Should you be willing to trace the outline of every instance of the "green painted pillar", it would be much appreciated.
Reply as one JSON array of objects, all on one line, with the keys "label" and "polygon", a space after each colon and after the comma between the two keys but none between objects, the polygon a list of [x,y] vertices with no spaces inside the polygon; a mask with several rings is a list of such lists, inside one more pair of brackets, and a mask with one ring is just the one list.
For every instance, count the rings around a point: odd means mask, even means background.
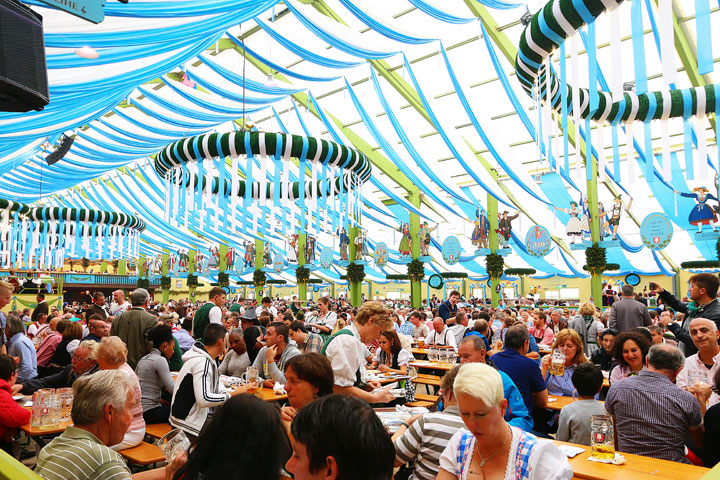
[{"label": "green painted pillar", "polygon": [[373,299],[372,291],[373,285],[372,280],[368,280],[367,282],[368,286],[368,291],[367,300],[369,301]]},{"label": "green painted pillar", "polygon": [[[417,259],[420,255],[420,239],[417,237],[420,229],[420,219],[418,215],[410,212],[410,232],[412,240],[412,246],[411,253],[412,259]],[[422,281],[415,280],[411,280],[411,305],[413,309],[417,309],[421,307],[422,301]],[[408,191],[408,198],[410,203],[414,206],[419,209],[421,205],[421,194],[419,189],[415,188]]]},{"label": "green painted pillar", "polygon": [[520,277],[519,283],[520,281],[520,286],[519,297],[521,298],[525,298],[525,277],[526,276],[522,275]]},{"label": "green painted pillar", "polygon": [[219,252],[218,267],[220,272],[225,272],[227,269],[227,265],[226,256],[228,252],[228,246],[224,244],[220,244],[219,248]]},{"label": "green painted pillar", "polygon": [[[188,250],[188,274],[195,274],[195,266],[196,250]],[[189,297],[192,300],[196,291],[196,287],[188,287]]]},{"label": "green painted pillar", "polygon": [[146,257],[144,256],[140,256],[138,260],[138,278],[142,278],[146,276],[147,272],[145,271],[145,267]]},{"label": "green painted pillar", "polygon": [[[349,282],[351,305],[357,307],[361,306],[362,302],[361,298],[362,294],[361,290],[362,286],[362,282]],[[356,249],[355,240],[359,231],[359,227],[349,227],[349,257],[353,264],[356,254]]]},{"label": "green painted pillar", "polygon": [[63,293],[64,285],[64,275],[60,275],[57,280],[57,291],[58,295],[61,299],[61,305],[64,301],[64,291]]},{"label": "green painted pillar", "polygon": [[[591,179],[587,181],[588,205],[590,220],[591,238],[594,245],[598,243],[600,239],[600,227],[598,215],[598,195],[597,172],[597,163],[590,155],[586,161],[586,168],[591,172]],[[593,275],[591,277],[591,293],[595,306],[601,308],[602,306],[602,275]]]},{"label": "green painted pillar", "polygon": [[[498,235],[496,231],[498,228],[498,200],[489,194],[487,195],[488,201],[489,239],[490,249],[492,253],[497,253],[499,242]],[[496,285],[500,278],[491,278],[491,298],[493,307],[497,307],[502,296],[502,293],[496,293]]]},{"label": "green painted pillar", "polygon": [[[162,276],[168,276],[169,264],[168,266],[169,260],[169,254],[165,250],[162,255],[162,269],[161,267]],[[169,288],[165,289],[165,287],[162,291],[163,304],[167,304],[169,300],[169,296],[170,292]]]},{"label": "green painted pillar", "polygon": [[100,273],[107,273],[108,265],[108,264],[107,260],[102,260],[100,266]]},{"label": "green painted pillar", "polygon": [[336,285],[334,281],[330,283],[330,294],[332,298],[336,298]]},{"label": "green painted pillar", "polygon": [[[305,251],[307,236],[306,234],[300,234],[298,237],[298,254],[297,256],[298,266],[304,266],[306,262],[305,261]],[[307,298],[307,283],[298,283],[298,297],[301,302],[306,302]]]},{"label": "green painted pillar", "polygon": [[127,275],[127,260],[119,260],[118,263],[118,269],[117,274],[122,275]]},{"label": "green painted pillar", "polygon": [[[264,251],[265,241],[256,238],[255,243],[255,270],[261,270],[264,266]],[[255,289],[255,296],[259,304],[262,300],[263,296],[263,289],[256,286]]]}]

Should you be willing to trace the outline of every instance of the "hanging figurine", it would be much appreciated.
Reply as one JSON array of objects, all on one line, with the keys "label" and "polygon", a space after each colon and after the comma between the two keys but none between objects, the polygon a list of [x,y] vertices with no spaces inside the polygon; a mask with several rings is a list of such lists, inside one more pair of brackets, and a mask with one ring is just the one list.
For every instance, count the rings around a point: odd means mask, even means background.
[{"label": "hanging figurine", "polygon": [[340,254],[341,260],[345,261],[349,260],[349,245],[350,239],[346,232],[345,228],[340,228],[342,229],[338,229],[337,234],[339,237]]},{"label": "hanging figurine", "polygon": [[511,222],[519,217],[519,213],[514,214],[516,215],[508,216],[508,211],[503,211],[499,216],[499,220],[497,232],[500,245],[501,249],[507,247],[509,241],[512,235],[512,227]]},{"label": "hanging figurine", "polygon": [[210,267],[213,269],[217,269],[219,268],[220,260],[219,247],[217,246],[213,246],[210,248],[210,252],[212,256]]},{"label": "hanging figurine", "polygon": [[410,233],[410,228],[408,223],[404,223],[401,227],[394,228],[403,235],[402,236],[398,249],[400,253],[400,256],[410,256],[412,248],[412,237]]},{"label": "hanging figurine", "polygon": [[483,214],[482,216],[479,208],[477,208],[473,231],[471,235],[471,243],[478,249],[484,249],[488,248],[488,238],[489,226],[486,218]]},{"label": "hanging figurine", "polygon": [[187,271],[189,263],[189,257],[187,251],[183,249],[178,249],[177,252],[179,259],[179,267],[181,271]]},{"label": "hanging figurine", "polygon": [[578,208],[577,202],[571,200],[570,205],[571,209],[565,209],[557,207],[553,207],[556,209],[564,212],[570,215],[570,218],[567,223],[566,228],[566,233],[571,239],[571,244],[575,244],[575,237],[579,237],[582,241],[582,227],[581,212]]},{"label": "hanging figurine", "polygon": [[431,232],[437,229],[437,225],[429,229],[427,221],[420,224],[420,229],[418,233],[418,237],[420,240],[420,244],[421,256],[429,256],[429,249],[431,242]]},{"label": "hanging figurine", "polygon": [[[619,225],[622,214],[622,200],[621,196],[614,197],[614,203],[611,211],[610,212],[610,218],[602,217],[605,221],[601,228],[601,239],[603,231],[607,231],[608,235],[612,234],[612,240],[617,240]],[[624,209],[629,212],[633,200],[631,196],[626,208]]]},{"label": "hanging figurine", "polygon": [[582,241],[591,239],[590,218],[588,202],[588,198],[581,195],[580,203],[582,207],[582,211],[580,216],[582,236]]},{"label": "hanging figurine", "polygon": [[263,262],[265,266],[272,266],[272,247],[270,243],[266,242],[264,243],[263,256]]},{"label": "hanging figurine", "polygon": [[169,268],[168,271],[172,273],[177,273],[175,269],[178,260],[176,255],[174,254],[170,254],[168,260],[168,264]]},{"label": "hanging figurine", "polygon": [[690,224],[698,226],[698,233],[702,233],[703,224],[708,224],[712,227],[713,231],[717,231],[716,229],[715,222],[717,222],[717,215],[709,205],[707,205],[707,200],[713,200],[718,202],[718,198],[709,193],[708,189],[705,187],[698,187],[693,189],[693,193],[681,193],[675,190],[674,193],[680,193],[681,196],[689,198],[694,198],[697,203],[695,207],[690,212],[688,219]]},{"label": "hanging figurine", "polygon": [[245,249],[244,266],[245,268],[250,267],[254,267],[254,261],[255,251],[254,242],[248,242],[244,242]]},{"label": "hanging figurine", "polygon": [[204,270],[204,263],[205,257],[203,253],[199,251],[198,251],[195,257],[195,269],[198,273],[202,273]]},{"label": "hanging figurine", "polygon": [[310,235],[307,235],[305,254],[306,256],[306,263],[313,263],[315,255],[315,246],[316,238]]},{"label": "hanging figurine", "polygon": [[225,255],[226,267],[226,269],[231,270],[233,269],[234,265],[235,258],[235,254],[234,249],[230,247]]},{"label": "hanging figurine", "polygon": [[365,234],[362,230],[358,230],[357,234],[354,240],[354,242],[356,249],[355,256],[355,260],[364,260],[364,256],[369,254],[366,243],[365,238]]},{"label": "hanging figurine", "polygon": [[289,247],[287,253],[287,259],[289,263],[297,263],[297,247],[299,238],[297,234],[290,235]]}]

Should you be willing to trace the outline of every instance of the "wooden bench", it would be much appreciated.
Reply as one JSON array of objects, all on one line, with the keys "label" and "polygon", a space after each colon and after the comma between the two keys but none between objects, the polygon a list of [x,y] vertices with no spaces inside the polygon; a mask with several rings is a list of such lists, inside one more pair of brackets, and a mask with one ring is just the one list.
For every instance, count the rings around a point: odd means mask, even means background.
[{"label": "wooden bench", "polygon": [[142,442],[138,445],[131,448],[118,451],[118,453],[124,457],[130,464],[145,466],[161,462],[165,462],[165,457],[158,446],[146,442]]},{"label": "wooden bench", "polygon": [[440,387],[441,377],[435,375],[425,374],[418,374],[417,377],[412,381],[416,384],[421,384],[426,386],[426,392],[430,393],[429,392],[429,386]]},{"label": "wooden bench", "polygon": [[416,393],[415,396],[415,400],[418,401],[422,401],[435,403],[438,399],[438,395],[433,395]]},{"label": "wooden bench", "polygon": [[430,408],[434,406],[434,402],[422,401],[417,401],[413,402],[410,402],[405,404],[405,406],[410,407],[421,407]]},{"label": "wooden bench", "polygon": [[156,439],[160,439],[161,438],[172,430],[174,428],[170,424],[166,423],[159,423],[155,424],[147,424],[146,427],[145,433],[149,436]]}]

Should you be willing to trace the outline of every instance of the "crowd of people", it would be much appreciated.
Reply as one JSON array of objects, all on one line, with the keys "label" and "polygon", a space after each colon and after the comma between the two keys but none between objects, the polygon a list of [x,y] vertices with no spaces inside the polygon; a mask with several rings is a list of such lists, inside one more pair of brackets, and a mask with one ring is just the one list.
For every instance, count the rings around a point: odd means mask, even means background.
[{"label": "crowd of people", "polygon": [[[175,301],[156,306],[147,290],[115,291],[111,303],[98,291],[89,307],[49,308],[39,293],[36,310],[5,315],[0,360],[0,406],[1,447],[17,457],[16,429],[29,421],[29,413],[8,399],[13,392],[29,395],[41,388],[74,388],[73,425],[39,452],[36,470],[43,478],[130,478],[130,472],[117,452],[143,442],[146,424],[168,423],[188,436],[192,448],[165,467],[136,474],[139,478],[279,478],[281,471],[302,478],[389,479],[397,466],[416,479],[466,479],[469,471],[494,476],[513,470],[515,478],[568,479],[573,475],[567,459],[548,438],[590,445],[590,415],[608,413],[615,418],[618,451],[713,467],[720,457],[720,369],[718,276],[701,273],[690,278],[690,298],[683,302],[653,283],[651,292],[663,300],[655,311],[636,300],[632,287],[624,285],[621,296],[605,312],[588,302],[576,308],[498,307],[462,302],[458,291],[416,310],[369,300],[359,307],[324,296],[314,303],[266,297],[260,301],[227,296],[225,289],[213,286],[206,302]],[[411,378],[417,375],[410,346],[422,343],[455,351],[459,363],[442,377],[438,411],[410,417],[391,438],[370,406],[389,406],[413,401],[414,387],[410,379],[384,388],[367,374],[370,368]],[[220,376],[241,377],[252,368],[267,387],[284,386],[288,403],[277,406],[248,394],[248,384],[226,386]],[[578,398],[559,412],[548,408],[549,395]],[[0,309],[8,303],[13,286],[0,281]],[[564,368],[551,367],[555,351]],[[398,386],[405,394],[390,393]]]}]

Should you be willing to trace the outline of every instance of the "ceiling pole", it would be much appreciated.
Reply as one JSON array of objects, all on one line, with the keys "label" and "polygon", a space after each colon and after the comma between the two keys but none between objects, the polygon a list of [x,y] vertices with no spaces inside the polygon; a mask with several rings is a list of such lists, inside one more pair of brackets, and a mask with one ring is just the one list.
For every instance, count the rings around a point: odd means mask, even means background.
[{"label": "ceiling pole", "polygon": [[[517,47],[508,38],[503,32],[498,29],[498,25],[494,20],[487,9],[476,1],[470,0],[465,0],[466,4],[473,14],[482,21],[488,34],[500,51],[511,64],[514,64],[515,58],[517,54]],[[574,146],[576,144],[574,124],[572,119],[568,119],[568,136],[570,144]],[[666,254],[664,250],[658,251],[662,257],[670,266],[673,271],[678,273],[680,269],[678,265]],[[603,184],[613,196],[620,196],[619,192],[607,177],[603,182]],[[585,159],[586,148],[583,139],[577,139],[580,145],[581,158]],[[628,215],[639,228],[641,221],[634,215],[628,211]],[[562,130],[561,119],[558,115],[557,120],[559,128]]]},{"label": "ceiling pole", "polygon": [[[419,238],[420,224],[420,218],[416,213],[409,212],[409,224],[411,240],[411,256],[414,261],[420,256],[420,244],[424,239]],[[420,309],[422,302],[422,280],[410,278],[411,286],[411,305],[413,309]],[[409,191],[409,200],[416,208],[420,207],[422,195],[418,188]]]}]

